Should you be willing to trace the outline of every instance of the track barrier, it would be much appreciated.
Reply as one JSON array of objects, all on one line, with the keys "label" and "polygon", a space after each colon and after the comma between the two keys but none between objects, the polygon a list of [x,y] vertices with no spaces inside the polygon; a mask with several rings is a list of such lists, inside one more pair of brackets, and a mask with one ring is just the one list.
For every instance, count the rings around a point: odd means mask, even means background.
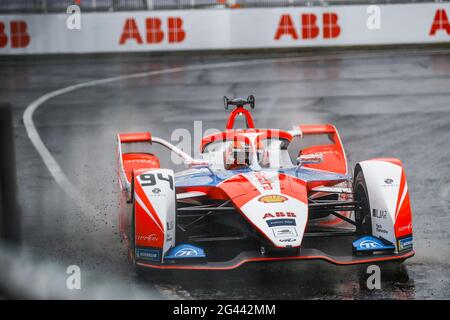
[{"label": "track barrier", "polygon": [[20,242],[20,215],[17,200],[17,187],[16,178],[15,157],[14,140],[13,125],[12,108],[7,104],[0,104],[0,238],[9,242],[18,243]]},{"label": "track barrier", "polygon": [[204,9],[200,10],[168,10],[113,12],[84,12],[82,7],[72,13],[44,14],[22,14],[0,15],[0,55],[31,54],[56,54],[142,52],[159,52],[209,50],[241,50],[322,47],[361,46],[450,43],[450,2],[436,3],[381,4],[372,5],[366,4],[299,7],[250,8],[231,10]]}]

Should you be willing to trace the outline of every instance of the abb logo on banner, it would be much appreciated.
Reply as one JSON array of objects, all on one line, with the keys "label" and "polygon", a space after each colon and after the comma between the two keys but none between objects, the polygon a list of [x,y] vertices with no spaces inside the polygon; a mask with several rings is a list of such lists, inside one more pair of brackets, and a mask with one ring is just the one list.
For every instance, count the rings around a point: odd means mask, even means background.
[{"label": "abb logo on banner", "polygon": [[[297,31],[292,18],[289,14],[282,15],[277,28],[274,39],[279,40],[283,37],[289,37],[294,40],[303,39],[314,39],[318,37],[320,32],[320,27],[318,24],[318,18],[316,14],[309,13],[300,15],[301,27],[298,33]],[[339,36],[341,29],[338,23],[338,15],[335,13],[322,13],[322,34],[324,39],[331,39],[336,38]]]},{"label": "abb logo on banner", "polygon": [[449,34],[450,36],[450,25],[445,9],[438,9],[436,12],[429,34],[430,36],[434,36],[437,32],[438,31],[442,30],[446,32],[448,36]]},{"label": "abb logo on banner", "polygon": [[[145,42],[148,44],[156,44],[161,43],[166,35],[169,43],[178,43],[183,42],[186,36],[186,33],[183,29],[183,20],[179,17],[167,17],[167,27],[165,33],[162,27],[162,22],[160,18],[147,18],[145,21]],[[139,44],[143,44],[144,41],[137,24],[134,18],[128,18],[125,22],[119,42],[121,46],[132,40]]]},{"label": "abb logo on banner", "polygon": [[11,48],[24,48],[28,46],[30,42],[31,38],[27,31],[27,25],[25,21],[10,21],[10,33],[8,38],[5,28],[5,24],[0,20],[0,49],[6,47],[9,41]]}]

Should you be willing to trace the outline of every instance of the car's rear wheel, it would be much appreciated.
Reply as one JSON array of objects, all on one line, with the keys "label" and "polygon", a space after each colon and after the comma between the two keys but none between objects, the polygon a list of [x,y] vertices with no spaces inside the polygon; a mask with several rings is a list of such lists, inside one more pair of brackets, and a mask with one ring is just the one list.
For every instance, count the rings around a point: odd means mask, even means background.
[{"label": "car's rear wheel", "polygon": [[371,220],[369,199],[365,179],[362,170],[358,170],[355,177],[353,191],[354,189],[354,200],[359,203],[360,209],[355,211],[355,215],[356,231],[358,235],[372,235],[372,225]]},{"label": "car's rear wheel", "polygon": [[134,267],[136,262],[135,255],[136,250],[135,249],[135,205],[134,200],[133,198],[132,205],[132,215],[130,224],[129,241],[129,245],[130,259]]}]

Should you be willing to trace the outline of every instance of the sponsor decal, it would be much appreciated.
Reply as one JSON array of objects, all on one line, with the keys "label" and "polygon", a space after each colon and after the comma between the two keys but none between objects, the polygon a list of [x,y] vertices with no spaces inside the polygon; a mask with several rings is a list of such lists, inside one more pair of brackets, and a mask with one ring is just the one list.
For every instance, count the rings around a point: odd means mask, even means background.
[{"label": "sponsor decal", "polygon": [[379,233],[388,234],[388,231],[385,229],[384,228],[381,224],[376,224],[376,231]]},{"label": "sponsor decal", "polygon": [[413,247],[413,237],[411,236],[407,236],[409,237],[403,238],[398,240],[398,245],[399,251],[406,250],[404,249],[409,249]]},{"label": "sponsor decal", "polygon": [[288,243],[294,242],[298,239],[292,238],[288,238],[284,239],[280,239],[279,241],[281,242]]},{"label": "sponsor decal", "polygon": [[182,244],[171,249],[167,254],[166,259],[181,259],[198,258],[202,258],[206,257],[205,253],[203,249],[189,244]]},{"label": "sponsor decal", "polygon": [[271,194],[273,195],[267,195],[263,196],[258,199],[259,202],[268,203],[282,203],[288,200],[288,198],[281,195],[275,195]]},{"label": "sponsor decal", "polygon": [[148,235],[136,235],[136,241],[142,241],[157,242],[159,240],[159,236],[155,234],[152,234]]},{"label": "sponsor decal", "polygon": [[450,23],[445,9],[441,8],[437,9],[431,26],[429,34],[430,36],[434,36],[439,33],[439,34],[443,34],[450,35]]},{"label": "sponsor decal", "polygon": [[401,232],[412,231],[412,222],[409,223],[409,224],[398,228],[398,231]]},{"label": "sponsor decal", "polygon": [[255,176],[263,189],[264,190],[273,190],[273,188],[270,179],[269,179],[266,177],[260,172],[255,172]]},{"label": "sponsor decal", "polygon": [[124,160],[124,163],[134,163],[151,164],[156,164],[156,161],[147,159],[128,159]]},{"label": "sponsor decal", "polygon": [[292,212],[276,212],[274,213],[265,213],[263,217],[263,219],[271,218],[288,217],[296,217],[296,214]]},{"label": "sponsor decal", "polygon": [[185,248],[178,250],[175,254],[175,256],[180,257],[182,257],[197,256],[198,254],[196,250],[192,248]]},{"label": "sponsor decal", "polygon": [[154,249],[146,249],[136,248],[136,257],[137,259],[141,259],[155,261],[160,261],[161,259],[160,250]]},{"label": "sponsor decal", "polygon": [[0,21],[0,49],[5,48],[9,45],[11,48],[15,49],[24,48],[28,47],[31,41],[31,37],[28,31],[28,27],[27,22],[19,20],[9,21],[9,35],[6,30],[7,23],[3,21]]},{"label": "sponsor decal", "polygon": [[387,212],[387,210],[373,209],[372,212],[372,216],[379,219],[386,219],[387,217],[388,210]]},{"label": "sponsor decal", "polygon": [[158,188],[154,188],[153,190],[152,188],[152,192],[155,194],[159,194],[161,191],[162,190]]},{"label": "sponsor decal", "polygon": [[388,250],[392,250],[396,248],[391,244],[387,244],[385,243],[381,240],[375,237],[369,236],[365,236],[353,242],[353,248],[357,251],[373,251]]},{"label": "sponsor decal", "polygon": [[163,19],[156,17],[149,17],[145,19],[145,29],[138,25],[143,21],[137,21],[131,17],[125,20],[119,41],[119,45],[126,45],[129,43],[141,45],[152,45],[161,43],[165,40],[167,43],[172,44],[180,43],[184,41],[186,37],[186,32],[183,27],[183,19],[180,17],[167,17],[163,26]]},{"label": "sponsor decal", "polygon": [[384,184],[381,185],[384,187],[398,187],[399,185],[399,183],[397,183],[393,180],[395,179],[389,178],[385,178],[384,180]]},{"label": "sponsor decal", "polygon": [[297,237],[298,235],[296,229],[293,227],[276,227],[272,229],[273,233],[276,238],[291,237]]},{"label": "sponsor decal", "polygon": [[359,246],[361,247],[359,248],[370,249],[380,248],[382,247],[379,243],[372,240],[364,240],[366,241],[362,241]]},{"label": "sponsor decal", "polygon": [[296,226],[296,222],[295,219],[272,219],[266,221],[269,227],[284,226]]},{"label": "sponsor decal", "polygon": [[[301,17],[292,16],[288,14],[283,14],[280,18],[275,34],[274,39],[278,41],[284,38],[294,40],[300,40],[298,39],[309,40],[319,38],[321,33],[323,39],[333,39],[338,38],[341,32],[341,28],[338,22],[338,17],[337,13],[331,12],[326,12],[321,15],[317,15],[312,13],[304,13],[299,16]],[[300,28],[297,27],[297,19],[300,23]]]}]

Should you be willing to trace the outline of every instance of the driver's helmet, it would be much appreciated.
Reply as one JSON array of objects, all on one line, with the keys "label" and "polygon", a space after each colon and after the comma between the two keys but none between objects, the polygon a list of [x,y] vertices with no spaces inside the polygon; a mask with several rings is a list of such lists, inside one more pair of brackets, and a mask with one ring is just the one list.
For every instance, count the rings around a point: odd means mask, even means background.
[{"label": "driver's helmet", "polygon": [[[243,142],[234,140],[230,145],[225,152],[225,165],[226,169],[235,169],[250,166],[250,159],[253,149],[252,145],[247,144]],[[261,166],[265,167],[269,166],[269,156],[268,151],[264,148],[264,144],[262,142],[258,141],[255,146],[258,161]]]},{"label": "driver's helmet", "polygon": [[224,158],[225,166],[228,170],[232,169],[236,169],[244,167],[249,166],[250,162],[251,147],[243,142],[235,140],[229,146],[225,151]]},{"label": "driver's helmet", "polygon": [[265,167],[269,167],[270,165],[270,161],[269,152],[266,147],[265,147],[263,142],[258,140],[255,145],[256,148],[257,158],[260,166],[264,168]]}]

